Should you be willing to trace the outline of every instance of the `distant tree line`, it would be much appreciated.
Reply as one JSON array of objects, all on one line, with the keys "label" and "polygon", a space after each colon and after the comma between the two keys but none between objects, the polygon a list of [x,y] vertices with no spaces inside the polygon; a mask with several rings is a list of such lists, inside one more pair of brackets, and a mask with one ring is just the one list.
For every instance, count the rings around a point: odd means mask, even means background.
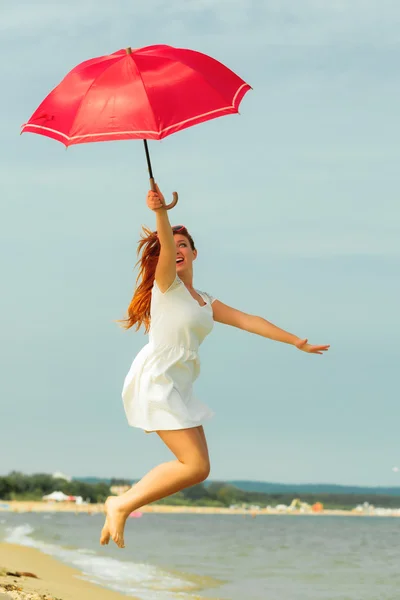
[{"label": "distant tree line", "polygon": [[[311,505],[320,501],[326,509],[352,509],[357,505],[367,502],[376,506],[387,508],[395,508],[400,507],[400,497],[390,495],[366,494],[297,493],[266,493],[245,491],[224,482],[214,482],[207,484],[198,484],[166,498],[157,503],[161,504],[226,507],[233,505],[256,505],[262,507],[284,504],[289,505],[295,497]],[[104,502],[110,492],[111,485],[131,485],[135,482],[115,478],[108,483],[91,483],[74,480],[70,482],[63,479],[56,479],[47,474],[24,475],[18,472],[12,472],[0,478],[0,499],[4,501],[15,500],[40,500],[44,496],[56,490],[72,496],[79,496],[92,503]]]},{"label": "distant tree line", "polygon": [[0,498],[3,500],[41,500],[43,496],[51,493],[56,490],[71,496],[80,496],[91,503],[102,502],[110,495],[109,486],[103,483],[90,484],[74,480],[70,482],[63,479],[54,478],[48,474],[41,474],[27,475],[17,472],[12,472],[6,476],[0,477]]},{"label": "distant tree line", "polygon": [[192,504],[202,506],[209,506],[256,505],[263,508],[269,506],[274,507],[280,504],[290,505],[294,498],[299,498],[301,502],[305,502],[312,505],[320,501],[326,509],[338,509],[349,510],[354,508],[358,505],[367,502],[372,505],[387,508],[400,508],[400,497],[390,495],[368,494],[332,494],[328,493],[312,494],[297,493],[296,491],[284,493],[267,493],[245,491],[223,482],[213,482],[209,485],[199,484],[163,500],[158,503],[167,504]]}]

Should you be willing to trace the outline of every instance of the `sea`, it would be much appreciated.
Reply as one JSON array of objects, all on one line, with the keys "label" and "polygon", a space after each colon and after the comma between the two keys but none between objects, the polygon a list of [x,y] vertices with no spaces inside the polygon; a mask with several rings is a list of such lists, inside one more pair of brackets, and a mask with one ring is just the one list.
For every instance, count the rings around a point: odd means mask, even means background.
[{"label": "sea", "polygon": [[83,578],[99,585],[142,600],[307,600],[400,600],[400,519],[377,517],[303,516],[171,514],[143,513],[143,517],[128,519],[125,536],[126,548],[121,550],[112,543],[102,548],[98,541],[104,517],[100,514],[40,513],[19,513],[1,512],[0,517],[0,540],[35,548],[81,571]]}]

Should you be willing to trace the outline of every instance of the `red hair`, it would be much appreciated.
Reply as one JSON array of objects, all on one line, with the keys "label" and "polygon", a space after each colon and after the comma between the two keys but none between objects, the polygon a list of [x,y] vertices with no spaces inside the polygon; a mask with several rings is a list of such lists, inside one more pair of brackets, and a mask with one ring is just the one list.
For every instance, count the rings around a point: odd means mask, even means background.
[{"label": "red hair", "polygon": [[[139,258],[135,266],[139,266],[139,270],[136,282],[136,288],[127,312],[127,316],[124,320],[120,321],[126,330],[136,325],[136,332],[143,325],[147,334],[150,327],[150,317],[151,293],[155,278],[155,273],[160,253],[160,243],[156,232],[153,232],[143,225],[142,230],[141,237],[138,243],[137,254]],[[186,236],[193,251],[195,249],[194,241],[185,227],[182,231],[176,232]]]}]

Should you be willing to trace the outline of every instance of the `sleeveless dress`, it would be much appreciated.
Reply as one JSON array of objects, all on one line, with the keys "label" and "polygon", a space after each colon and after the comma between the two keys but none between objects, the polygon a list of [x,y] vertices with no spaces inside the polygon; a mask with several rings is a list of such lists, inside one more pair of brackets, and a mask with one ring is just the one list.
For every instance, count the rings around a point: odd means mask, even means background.
[{"label": "sleeveless dress", "polygon": [[195,427],[201,425],[204,420],[213,416],[211,409],[197,399],[193,391],[193,384],[200,372],[199,347],[214,326],[212,303],[215,299],[208,294],[196,290],[206,304],[201,307],[177,275],[175,280],[167,291],[162,294],[155,281],[152,290],[149,341],[136,356],[124,381],[122,395],[125,412],[130,426],[141,428],[148,432],[159,430],[175,430]]}]

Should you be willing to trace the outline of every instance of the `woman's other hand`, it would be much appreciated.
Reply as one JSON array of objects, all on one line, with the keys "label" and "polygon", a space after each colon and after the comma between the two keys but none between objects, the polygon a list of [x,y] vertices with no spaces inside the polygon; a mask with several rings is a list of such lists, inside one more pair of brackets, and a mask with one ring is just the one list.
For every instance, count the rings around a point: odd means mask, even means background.
[{"label": "woman's other hand", "polygon": [[293,344],[300,350],[308,353],[319,354],[321,355],[329,349],[330,345],[314,345],[308,344],[308,340],[306,339],[300,339]]}]

